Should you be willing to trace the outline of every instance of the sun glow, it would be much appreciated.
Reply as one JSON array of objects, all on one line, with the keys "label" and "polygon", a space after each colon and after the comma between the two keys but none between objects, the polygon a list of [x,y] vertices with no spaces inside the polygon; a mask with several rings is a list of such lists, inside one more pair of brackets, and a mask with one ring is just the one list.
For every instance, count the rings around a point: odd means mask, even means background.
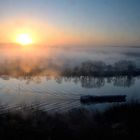
[{"label": "sun glow", "polygon": [[33,43],[33,41],[32,37],[28,34],[24,34],[26,33],[22,34],[19,34],[16,39],[17,43],[18,43],[22,45],[28,45]]}]

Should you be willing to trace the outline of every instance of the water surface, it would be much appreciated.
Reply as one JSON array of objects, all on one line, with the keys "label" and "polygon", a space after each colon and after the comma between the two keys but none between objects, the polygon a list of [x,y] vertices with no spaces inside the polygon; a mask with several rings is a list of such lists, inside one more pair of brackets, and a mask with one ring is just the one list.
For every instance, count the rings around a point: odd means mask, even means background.
[{"label": "water surface", "polygon": [[108,64],[112,64],[118,61],[123,60],[128,60],[133,61],[139,68],[140,64],[140,48],[123,47],[125,48],[117,47],[104,47],[82,48],[77,48],[71,47],[66,49],[64,48],[54,48],[38,49],[34,50],[7,49],[4,48],[0,50],[0,101],[1,105],[5,106],[5,109],[13,109],[18,108],[22,105],[30,105],[49,111],[66,111],[70,109],[79,107],[94,108],[104,109],[106,107],[112,105],[112,103],[99,104],[87,105],[82,105],[80,102],[80,97],[83,95],[127,95],[127,101],[136,100],[140,100],[139,89],[140,81],[139,77],[119,76],[121,77],[71,77],[63,77],[58,73],[61,69],[68,66],[73,67],[78,65],[83,62],[88,60],[97,61],[102,61]]}]

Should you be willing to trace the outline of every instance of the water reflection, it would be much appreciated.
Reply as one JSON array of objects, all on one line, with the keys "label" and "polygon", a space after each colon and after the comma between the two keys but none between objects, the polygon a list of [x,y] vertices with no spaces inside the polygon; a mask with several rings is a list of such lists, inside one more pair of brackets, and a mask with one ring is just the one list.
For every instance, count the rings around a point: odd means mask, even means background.
[{"label": "water reflection", "polygon": [[110,77],[106,78],[108,77],[92,77],[86,76],[82,76],[80,77],[59,77],[55,78],[56,82],[60,84],[62,84],[64,82],[74,82],[75,84],[80,83],[81,85],[81,87],[86,88],[99,88],[104,87],[106,83],[113,84],[114,86],[121,87],[129,87],[135,84],[135,81],[136,77],[124,76]]},{"label": "water reflection", "polygon": [[[136,78],[138,78],[139,77],[125,76],[108,77],[93,77],[89,76],[73,77],[69,77],[55,76],[57,77],[51,76],[45,76],[46,80],[47,81],[51,80],[55,80],[56,83],[61,84],[65,83],[72,82],[76,84],[80,83],[81,87],[86,88],[100,88],[105,86],[105,84],[112,84],[117,87],[129,87],[134,85],[135,83]],[[32,82],[39,84],[43,83],[42,82],[42,80],[44,76],[21,76],[23,77],[19,76],[21,77],[16,77],[17,80],[22,81],[26,81],[26,84],[30,84]],[[10,76],[6,75],[1,75],[3,76],[0,76],[1,79],[6,80],[10,80]]]}]

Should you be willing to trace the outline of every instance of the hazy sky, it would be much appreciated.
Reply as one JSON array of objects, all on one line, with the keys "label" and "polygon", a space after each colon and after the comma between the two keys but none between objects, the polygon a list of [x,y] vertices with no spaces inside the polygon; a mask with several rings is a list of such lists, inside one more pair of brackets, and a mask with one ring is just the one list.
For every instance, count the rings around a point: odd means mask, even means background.
[{"label": "hazy sky", "polygon": [[140,0],[0,0],[0,42],[14,42],[14,36],[21,32],[29,32],[34,36],[36,43],[61,44],[102,44],[125,45],[140,45]]}]

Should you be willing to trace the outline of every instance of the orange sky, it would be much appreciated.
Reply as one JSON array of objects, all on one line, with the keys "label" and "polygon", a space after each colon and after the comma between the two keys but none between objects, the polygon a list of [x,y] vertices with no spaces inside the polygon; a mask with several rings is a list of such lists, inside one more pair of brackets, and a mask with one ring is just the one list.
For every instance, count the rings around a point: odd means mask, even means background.
[{"label": "orange sky", "polygon": [[69,29],[65,28],[61,28],[51,25],[48,23],[42,23],[36,20],[32,20],[24,19],[20,20],[19,19],[15,20],[9,20],[0,23],[0,33],[1,31],[0,38],[0,42],[3,43],[17,43],[16,40],[17,36],[20,34],[25,33],[29,34],[32,38],[33,39],[33,43],[38,44],[58,45],[67,44],[77,44],[82,43],[80,44],[86,43],[84,44],[89,43],[93,41],[96,43],[99,40],[97,36],[96,38],[96,35],[85,34],[84,32],[75,32]]},{"label": "orange sky", "polygon": [[0,43],[18,43],[16,42],[18,35],[25,33],[29,34],[32,37],[34,45],[35,44],[55,45],[62,45],[79,44],[83,44],[81,45],[88,44],[98,44],[102,45],[109,44],[113,44],[113,42],[117,42],[115,44],[121,45],[122,44],[128,43],[128,39],[130,41],[129,44],[137,42],[139,40],[134,40],[132,37],[128,38],[128,37],[124,32],[124,36],[122,39],[121,35],[119,39],[119,35],[115,34],[111,37],[112,36],[106,36],[106,34],[104,33],[99,33],[95,30],[91,29],[91,30],[89,33],[87,30],[77,31],[73,29],[65,27],[61,27],[52,25],[48,22],[49,23],[46,22],[44,23],[38,20],[32,19],[27,19],[29,18],[25,19],[22,19],[6,20],[0,23],[0,33],[1,31],[0,38]]},{"label": "orange sky", "polygon": [[140,6],[140,2],[137,0],[115,0],[115,2],[112,0],[106,0],[109,2],[103,2],[104,0],[50,0],[4,0],[0,2],[0,43],[16,43],[17,37],[20,34],[29,34],[32,38],[34,44],[60,45],[82,44],[83,45],[91,44],[96,45],[140,45],[140,27],[139,29],[140,21],[140,16],[139,12]]},{"label": "orange sky", "polygon": [[[90,32],[85,29],[86,30],[78,30],[65,27],[60,27],[55,25],[51,25],[48,21],[44,23],[36,19],[26,18],[22,19],[14,18],[16,19],[12,19],[6,20],[0,23],[0,33],[1,31],[0,38],[0,43],[18,43],[16,42],[18,35],[26,33],[30,35],[32,37],[34,45],[35,44],[55,45],[63,45],[80,44],[84,45],[89,44],[111,44],[114,40],[115,39],[107,36],[103,33],[99,33],[95,30],[97,29],[91,29],[91,31]],[[120,40],[116,40],[119,42],[120,42]]]}]

